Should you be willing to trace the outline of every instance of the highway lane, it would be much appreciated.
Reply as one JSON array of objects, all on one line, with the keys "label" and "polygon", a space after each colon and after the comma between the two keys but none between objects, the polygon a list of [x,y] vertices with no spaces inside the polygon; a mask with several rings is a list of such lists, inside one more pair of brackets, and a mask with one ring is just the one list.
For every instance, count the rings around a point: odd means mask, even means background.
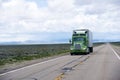
[{"label": "highway lane", "polygon": [[81,58],[83,57],[81,56],[72,56],[69,55],[65,56],[58,58],[50,60],[43,62],[33,65],[29,66],[16,70],[10,72],[4,73],[0,75],[0,80],[33,80],[35,79],[40,80],[38,79],[47,80],[54,80],[54,79],[58,74],[59,76],[59,70],[63,69],[61,68],[63,67],[77,61]]},{"label": "highway lane", "polygon": [[1,74],[0,75],[0,80],[120,80],[120,61],[115,54],[113,50],[114,50],[109,44],[105,44],[94,48],[94,52],[88,55],[78,55],[72,56],[68,55],[60,57],[59,58],[53,59],[39,63],[29,66],[25,67],[15,70]]},{"label": "highway lane", "polygon": [[120,80],[120,61],[115,54],[112,49],[110,45],[108,44],[107,44],[103,47],[101,48],[103,49],[98,49],[100,50],[95,53],[93,53],[89,59],[90,60],[88,60],[80,65],[79,65],[72,71],[68,73],[66,73],[66,76],[62,79],[65,80]]}]

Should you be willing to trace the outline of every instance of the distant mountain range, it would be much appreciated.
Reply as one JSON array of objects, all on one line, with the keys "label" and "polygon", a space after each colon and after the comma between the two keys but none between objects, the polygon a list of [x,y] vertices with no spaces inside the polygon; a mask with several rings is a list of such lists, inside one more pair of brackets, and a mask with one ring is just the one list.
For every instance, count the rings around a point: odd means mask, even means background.
[{"label": "distant mountain range", "polygon": [[[65,39],[60,39],[62,40],[55,40],[47,42],[45,41],[32,41],[30,40],[22,42],[18,41],[8,42],[0,42],[0,45],[10,45],[23,44],[48,44],[61,43],[69,43],[69,41]],[[104,40],[94,39],[93,41],[94,43],[99,42],[120,42],[120,40]]]},{"label": "distant mountain range", "polygon": [[15,42],[0,42],[0,45],[9,45],[14,44],[12,45],[17,44],[21,44],[21,42],[17,42],[13,41]]}]

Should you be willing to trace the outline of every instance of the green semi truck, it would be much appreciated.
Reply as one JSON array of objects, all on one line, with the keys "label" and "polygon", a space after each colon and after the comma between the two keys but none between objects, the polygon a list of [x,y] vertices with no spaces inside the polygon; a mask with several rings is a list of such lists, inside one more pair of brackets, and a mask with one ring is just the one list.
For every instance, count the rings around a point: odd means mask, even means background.
[{"label": "green semi truck", "polygon": [[71,42],[70,53],[71,55],[78,54],[90,54],[88,53],[93,52],[93,47],[92,36],[92,32],[90,30],[86,29],[81,29],[79,30],[74,30],[72,36],[72,40],[69,41]]}]

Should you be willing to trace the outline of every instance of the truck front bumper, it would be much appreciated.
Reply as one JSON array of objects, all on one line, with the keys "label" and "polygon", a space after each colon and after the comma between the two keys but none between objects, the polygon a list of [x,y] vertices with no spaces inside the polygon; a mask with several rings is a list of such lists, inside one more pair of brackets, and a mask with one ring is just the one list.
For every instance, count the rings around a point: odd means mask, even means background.
[{"label": "truck front bumper", "polygon": [[86,50],[70,50],[70,53],[73,54],[85,54],[89,52]]}]

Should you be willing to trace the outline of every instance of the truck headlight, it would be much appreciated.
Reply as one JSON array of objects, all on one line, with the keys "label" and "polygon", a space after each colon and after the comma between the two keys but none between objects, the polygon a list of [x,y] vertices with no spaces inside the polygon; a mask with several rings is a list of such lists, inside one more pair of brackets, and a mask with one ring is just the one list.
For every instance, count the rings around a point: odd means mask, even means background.
[{"label": "truck headlight", "polygon": [[83,48],[83,50],[86,50],[88,48]]},{"label": "truck headlight", "polygon": [[71,50],[73,50],[72,46],[70,49]]}]

